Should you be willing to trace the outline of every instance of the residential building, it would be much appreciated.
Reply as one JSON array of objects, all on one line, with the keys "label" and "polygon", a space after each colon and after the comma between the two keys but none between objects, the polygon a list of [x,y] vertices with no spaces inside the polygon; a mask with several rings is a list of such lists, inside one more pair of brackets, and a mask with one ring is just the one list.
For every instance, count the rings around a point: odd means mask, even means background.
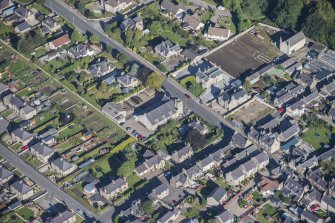
[{"label": "residential building", "polygon": [[140,83],[139,79],[135,77],[128,74],[126,74],[116,78],[117,83],[120,88],[126,88],[131,90],[140,85]]},{"label": "residential building", "polygon": [[176,222],[176,221],[181,214],[180,211],[168,211],[166,214],[161,217],[162,218],[157,219],[157,223],[167,223]]},{"label": "residential building", "polygon": [[288,55],[290,55],[295,52],[304,47],[306,43],[306,37],[301,30],[300,32],[294,35],[285,41],[280,40],[280,42],[279,47],[282,52]]},{"label": "residential building", "polygon": [[164,184],[162,184],[152,190],[152,192],[147,196],[154,201],[155,204],[158,200],[161,200],[168,196],[170,192],[169,187]]},{"label": "residential building", "polygon": [[27,144],[33,139],[35,135],[30,133],[26,131],[21,128],[16,128],[11,134],[13,141],[21,143],[22,147],[23,146],[29,145]]},{"label": "residential building", "polygon": [[0,137],[3,133],[8,132],[9,122],[10,121],[8,121],[4,118],[1,116],[0,117]]},{"label": "residential building", "polygon": [[124,32],[125,32],[129,29],[133,30],[136,29],[140,31],[143,31],[144,27],[143,22],[143,20],[141,16],[138,16],[134,18],[128,18],[123,21],[120,25],[121,30]]},{"label": "residential building", "polygon": [[308,223],[323,223],[324,221],[319,217],[315,214],[307,210],[304,210],[301,214],[301,220],[306,221]]},{"label": "residential building", "polygon": [[25,120],[28,120],[34,117],[37,113],[36,109],[32,107],[25,102],[14,94],[9,94],[3,98],[3,102],[5,106],[6,105],[10,108],[11,108],[13,112],[21,118]]},{"label": "residential building", "polygon": [[215,66],[210,66],[212,67],[201,69],[199,69],[195,75],[196,77],[196,82],[200,84],[201,84],[202,88],[207,89],[211,87],[211,86],[220,82],[224,80],[225,76],[224,72],[222,70]]},{"label": "residential building", "polygon": [[172,158],[175,162],[180,163],[188,159],[193,156],[193,152],[194,154],[192,147],[188,146],[183,147],[182,149],[174,151],[172,154]]},{"label": "residential building", "polygon": [[77,167],[75,164],[72,164],[68,162],[64,159],[63,158],[59,158],[55,160],[54,160],[50,163],[50,167],[54,170],[60,175],[62,176],[66,176],[73,172]]},{"label": "residential building", "polygon": [[166,16],[168,16],[176,18],[180,20],[185,14],[186,13],[181,4],[176,5],[170,0],[163,0],[160,5],[161,9]]},{"label": "residential building", "polygon": [[116,180],[114,180],[109,184],[103,187],[100,191],[101,196],[109,200],[112,199],[116,198],[118,195],[122,193],[128,189],[128,182],[120,178]]},{"label": "residential building", "polygon": [[210,206],[218,206],[224,204],[222,203],[228,199],[227,191],[222,187],[218,186],[219,187],[214,188],[208,196],[207,199],[207,205]]},{"label": "residential building", "polygon": [[332,213],[333,215],[335,212],[335,200],[330,196],[326,194],[325,193],[321,200],[321,207],[322,209]]},{"label": "residential building", "polygon": [[78,59],[88,56],[93,56],[95,53],[90,44],[84,43],[80,43],[76,45],[75,45],[68,49],[68,55],[73,58]]},{"label": "residential building", "polygon": [[228,210],[226,210],[224,211],[215,217],[218,222],[219,223],[234,223],[235,220],[234,215]]},{"label": "residential building", "polygon": [[243,89],[235,89],[228,91],[224,91],[224,92],[220,94],[217,101],[219,105],[220,105],[224,108],[229,111],[241,105],[247,101],[252,97],[246,93]]},{"label": "residential building", "polygon": [[278,136],[279,141],[283,142],[296,135],[299,134],[300,130],[300,129],[297,123],[293,123],[292,125],[285,130],[284,130],[279,134],[279,138]]},{"label": "residential building", "polygon": [[297,180],[292,177],[289,177],[283,185],[282,187],[279,187],[279,190],[281,190],[284,197],[290,197],[292,200],[297,201],[301,200],[304,194],[305,190],[305,186]]},{"label": "residential building", "polygon": [[61,30],[61,24],[56,21],[51,17],[48,17],[42,21],[42,26],[46,27],[48,29],[49,33],[53,33],[59,30],[60,28]]},{"label": "residential building", "polygon": [[19,180],[10,185],[10,190],[21,200],[25,200],[33,196],[34,192],[33,188],[29,186],[21,180]]},{"label": "residential building", "polygon": [[230,30],[228,29],[216,27],[209,27],[207,31],[204,35],[207,38],[212,40],[223,41],[228,40],[231,34]]},{"label": "residential building", "polygon": [[270,133],[266,134],[259,136],[258,141],[256,142],[259,146],[263,148],[267,151],[271,153],[273,153],[279,150],[280,148],[280,143],[278,139],[278,134],[276,133]]},{"label": "residential building", "polygon": [[177,100],[170,100],[169,98],[165,97],[162,100],[144,109],[136,114],[135,115],[135,120],[143,124],[147,129],[151,131],[155,131],[158,127],[166,123],[170,120],[172,119],[176,119],[181,115],[183,114],[183,104],[181,101]]},{"label": "residential building", "polygon": [[110,12],[115,13],[123,11],[130,7],[133,3],[132,0],[101,0],[101,4],[103,8],[104,6],[104,10]]},{"label": "residential building", "polygon": [[57,49],[62,47],[71,43],[71,40],[68,34],[67,33],[59,37],[48,43],[48,48],[51,50],[57,50]]},{"label": "residential building", "polygon": [[13,177],[13,173],[5,168],[4,166],[0,165],[0,185],[4,185],[5,184]]},{"label": "residential building", "polygon": [[115,64],[110,61],[106,59],[101,61],[100,60],[96,63],[92,64],[88,69],[90,73],[94,75],[96,77],[101,77],[107,74],[112,72],[116,68]]},{"label": "residential building", "polygon": [[201,179],[204,175],[204,172],[202,168],[198,165],[194,165],[189,168],[185,170],[185,168],[183,171],[189,179],[193,181]]},{"label": "residential building", "polygon": [[65,211],[61,213],[60,213],[54,217],[49,219],[48,221],[47,219],[47,223],[72,223],[76,222],[76,213],[73,212],[69,210],[67,210]]},{"label": "residential building", "polygon": [[5,96],[9,94],[10,92],[8,86],[4,84],[0,83],[0,100]]},{"label": "residential building", "polygon": [[220,159],[218,159],[211,154],[210,155],[203,159],[197,162],[197,164],[201,169],[203,172],[207,172],[212,169],[217,168],[220,164],[222,160]]},{"label": "residential building", "polygon": [[125,123],[126,119],[126,110],[120,105],[113,102],[107,102],[102,108],[102,112],[103,112],[110,117],[116,122],[119,124],[124,123]]},{"label": "residential building", "polygon": [[247,139],[241,134],[239,133],[235,133],[232,138],[231,140],[231,144],[235,147],[241,148],[245,148],[247,147],[249,143]]},{"label": "residential building", "polygon": [[183,18],[182,23],[182,27],[185,29],[193,30],[194,31],[198,31],[202,28],[204,27],[204,23],[201,22],[200,18],[196,15],[195,14],[193,15],[186,14]]},{"label": "residential building", "polygon": [[161,155],[156,155],[148,159],[146,159],[146,161],[136,168],[135,167],[135,172],[138,176],[142,176],[147,173],[163,169],[165,166],[165,161]]},{"label": "residential building", "polygon": [[23,21],[23,22],[19,24],[16,27],[15,25],[14,31],[19,34],[23,34],[31,30],[32,27],[25,21]]},{"label": "residential building", "polygon": [[21,18],[27,22],[34,21],[35,19],[35,14],[30,10],[23,6],[20,6],[14,10],[14,13]]},{"label": "residential building", "polygon": [[177,56],[181,54],[182,50],[178,44],[173,44],[170,40],[166,40],[159,44],[155,47],[155,53],[159,56],[164,60],[166,60],[174,56]]},{"label": "residential building", "polygon": [[44,163],[48,162],[50,158],[54,155],[54,151],[49,147],[45,145],[42,143],[37,143],[30,147],[31,154],[32,153],[35,157],[36,156],[37,159],[43,163]]},{"label": "residential building", "polygon": [[0,14],[5,10],[10,7],[14,5],[13,4],[12,0],[0,0]]},{"label": "residential building", "polygon": [[267,197],[274,195],[276,190],[278,190],[279,186],[279,182],[275,180],[270,179],[266,177],[262,176],[262,180],[257,185],[262,196]]},{"label": "residential building", "polygon": [[240,183],[246,179],[246,176],[245,176],[242,168],[240,167],[237,168],[225,174],[225,177],[226,181],[230,183],[231,185],[236,186],[240,184]]}]

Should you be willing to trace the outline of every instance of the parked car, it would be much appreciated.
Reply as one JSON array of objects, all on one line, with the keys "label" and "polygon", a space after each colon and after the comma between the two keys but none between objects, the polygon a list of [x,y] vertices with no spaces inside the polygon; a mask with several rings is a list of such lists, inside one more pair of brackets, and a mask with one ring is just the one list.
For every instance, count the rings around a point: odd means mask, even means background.
[{"label": "parked car", "polygon": [[126,129],[127,131],[131,131],[133,129],[131,127],[127,127]]}]

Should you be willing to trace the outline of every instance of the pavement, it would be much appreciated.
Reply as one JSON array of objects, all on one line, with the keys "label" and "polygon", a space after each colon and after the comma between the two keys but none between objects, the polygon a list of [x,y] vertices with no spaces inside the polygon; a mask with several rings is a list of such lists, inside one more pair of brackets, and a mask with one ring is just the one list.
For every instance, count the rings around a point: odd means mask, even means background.
[{"label": "pavement", "polygon": [[108,212],[101,215],[97,215],[92,212],[79,202],[70,196],[41,173],[26,163],[16,154],[1,144],[0,145],[0,153],[2,157],[12,164],[21,172],[47,191],[48,193],[53,195],[57,200],[67,206],[71,209],[75,211],[79,209],[83,212],[83,215],[88,221],[99,220],[103,222],[111,222],[112,213]]}]

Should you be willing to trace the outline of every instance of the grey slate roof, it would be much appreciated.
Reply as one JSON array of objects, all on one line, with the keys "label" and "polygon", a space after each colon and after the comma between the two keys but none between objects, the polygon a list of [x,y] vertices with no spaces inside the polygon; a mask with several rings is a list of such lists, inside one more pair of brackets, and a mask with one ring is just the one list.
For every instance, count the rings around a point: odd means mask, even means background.
[{"label": "grey slate roof", "polygon": [[169,189],[165,184],[162,184],[160,185],[153,189],[153,190],[150,194],[151,197],[155,199],[156,199],[158,195],[159,195],[163,192]]},{"label": "grey slate roof", "polygon": [[8,86],[4,84],[0,83],[0,93],[4,92],[4,91],[8,90]]},{"label": "grey slate roof", "polygon": [[292,125],[287,129],[281,133],[281,135],[285,141],[286,140],[290,138],[290,137],[294,135],[298,132],[300,131],[298,124],[295,123]]},{"label": "grey slate roof", "polygon": [[209,195],[209,197],[211,197],[217,201],[220,202],[222,198],[226,195],[227,191],[222,187],[219,186],[215,188]]},{"label": "grey slate roof", "polygon": [[186,155],[193,151],[192,147],[188,146],[186,146],[181,149],[177,151],[178,158],[179,157],[181,157]]},{"label": "grey slate roof", "polygon": [[3,133],[8,131],[9,122],[4,118],[1,116],[0,117],[0,135]]},{"label": "grey slate roof", "polygon": [[73,165],[62,158],[59,158],[57,159],[53,161],[52,160],[52,164],[56,166],[62,171],[63,171],[63,172],[68,170],[72,168],[73,166]]},{"label": "grey slate roof", "polygon": [[59,214],[53,218],[51,220],[50,218],[50,223],[62,223],[66,222],[71,218],[76,215],[75,213],[67,210],[67,211],[64,212]]},{"label": "grey slate roof", "polygon": [[181,7],[180,5],[176,5],[170,0],[163,0],[161,4],[161,7],[165,9],[166,11],[175,15],[176,15],[176,14]]},{"label": "grey slate roof", "polygon": [[11,104],[19,109],[25,106],[25,102],[15,95],[11,94],[6,96],[5,95],[4,99],[8,100],[10,104]]},{"label": "grey slate roof", "polygon": [[312,222],[318,222],[320,219],[318,216],[311,212],[307,210],[305,210],[301,213],[301,217],[304,217],[302,218],[307,219]]},{"label": "grey slate roof", "polygon": [[230,222],[230,221],[234,220],[234,215],[227,210],[226,210],[217,216],[216,217],[219,222],[222,223]]},{"label": "grey slate roof", "polygon": [[10,185],[12,187],[16,189],[19,193],[24,194],[32,190],[33,190],[33,188],[24,183],[22,180],[19,180]]},{"label": "grey slate roof", "polygon": [[241,147],[239,148],[244,148],[247,142],[247,140],[244,136],[239,133],[237,133],[233,135],[232,139],[232,143],[236,146]]},{"label": "grey slate roof", "polygon": [[286,41],[292,46],[296,44],[306,38],[306,37],[302,31],[299,32],[288,39]]},{"label": "grey slate roof", "polygon": [[36,143],[38,144],[33,144],[35,145],[31,146],[31,149],[35,151],[41,155],[45,157],[50,155],[55,152],[51,149],[51,148],[47,146],[42,143]]},{"label": "grey slate roof", "polygon": [[122,186],[127,184],[128,183],[124,180],[120,178],[112,182],[103,188],[107,191],[105,192],[109,194],[111,193],[122,187]]},{"label": "grey slate roof", "polygon": [[262,152],[257,155],[251,158],[255,161],[256,165],[257,164],[263,163],[268,161],[269,160],[269,156],[264,152]]},{"label": "grey slate roof", "polygon": [[0,166],[0,179],[5,179],[13,175],[12,172],[11,172],[1,165]]},{"label": "grey slate roof", "polygon": [[34,134],[32,134],[20,128],[15,129],[12,133],[13,134],[19,138],[23,141],[25,141],[29,139],[34,137]]},{"label": "grey slate roof", "polygon": [[169,99],[166,97],[164,97],[161,101],[152,105],[141,111],[138,115],[145,114],[150,123],[154,125],[172,116],[176,113],[177,113],[177,109],[175,107],[175,103],[174,101]]},{"label": "grey slate roof", "polygon": [[155,51],[159,53],[165,57],[169,56],[168,55],[171,51],[174,52],[180,52],[181,50],[180,46],[177,44],[173,44],[170,40],[166,40],[155,47]]},{"label": "grey slate roof", "polygon": [[328,195],[324,195],[322,198],[322,201],[332,208],[335,208],[335,201],[332,197]]},{"label": "grey slate roof", "polygon": [[105,60],[98,62],[94,64],[89,67],[89,70],[93,75],[98,76],[99,76],[107,72],[111,72],[116,67],[114,63],[113,63],[108,60]]}]

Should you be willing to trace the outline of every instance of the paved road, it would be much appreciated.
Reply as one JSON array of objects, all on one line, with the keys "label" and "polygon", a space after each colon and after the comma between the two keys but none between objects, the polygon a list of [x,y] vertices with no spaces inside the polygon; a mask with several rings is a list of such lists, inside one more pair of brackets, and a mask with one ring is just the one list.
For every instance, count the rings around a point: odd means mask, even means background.
[{"label": "paved road", "polygon": [[[153,65],[118,42],[108,37],[101,28],[97,26],[97,24],[89,21],[83,16],[70,7],[65,3],[60,0],[48,0],[45,6],[47,6],[70,22],[71,22],[82,31],[86,33],[87,32],[95,34],[99,37],[100,41],[126,55],[130,58],[142,64],[152,70],[165,76],[164,74]],[[229,130],[233,129],[236,131],[241,131],[234,126],[233,126],[226,120],[220,115],[215,112],[206,106],[198,103],[193,98],[189,99],[184,95],[190,93],[182,88],[178,83],[173,80],[169,78],[165,78],[163,85],[163,87],[171,96],[176,97],[184,101],[187,107],[208,122],[214,125],[222,127],[225,130]]]},{"label": "paved road", "polygon": [[[71,209],[75,211],[80,208],[84,213],[84,217],[91,220],[95,219],[104,220],[100,218],[103,216],[98,216],[93,213],[89,210],[83,205],[79,202],[71,197],[38,171],[26,163],[16,154],[9,149],[0,144],[0,152],[1,156],[5,158],[9,162],[12,164],[20,171],[26,176],[27,176],[44,189],[50,194],[53,194],[56,199],[63,203]],[[111,222],[110,220],[105,222]]]}]

